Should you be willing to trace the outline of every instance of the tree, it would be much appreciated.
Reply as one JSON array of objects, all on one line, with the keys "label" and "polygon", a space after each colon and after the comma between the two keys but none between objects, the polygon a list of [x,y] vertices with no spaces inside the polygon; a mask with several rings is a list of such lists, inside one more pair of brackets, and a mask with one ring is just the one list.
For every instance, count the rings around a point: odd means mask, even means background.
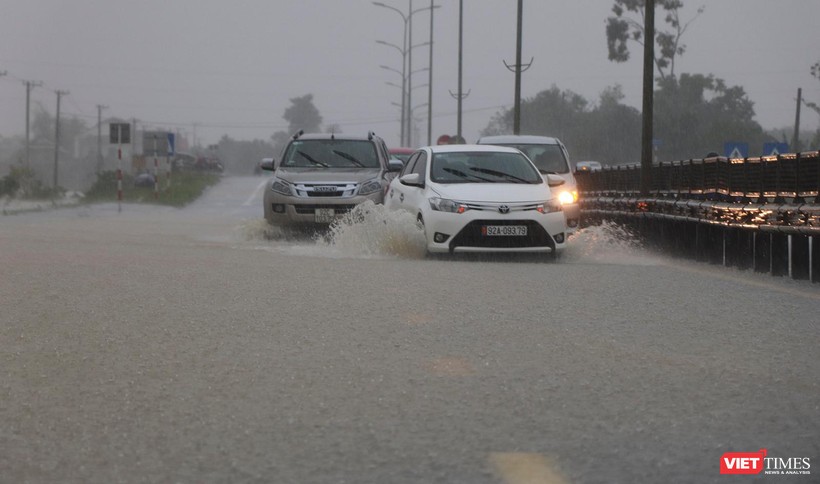
[{"label": "tree", "polygon": [[[608,18],[606,22],[606,31],[609,60],[616,62],[626,62],[630,57],[630,52],[628,46],[630,40],[644,46],[644,22],[645,0],[615,0],[612,10],[615,15]],[[656,42],[659,48],[654,50],[654,62],[660,78],[675,77],[675,58],[683,54],[687,47],[680,40],[692,22],[704,12],[705,7],[701,6],[690,20],[682,22],[680,18],[680,11],[683,6],[682,0],[656,0],[656,5],[666,10],[665,23],[669,26],[668,30],[663,30],[656,28]]]},{"label": "tree", "polygon": [[[639,155],[640,125],[640,114],[636,109],[620,104],[624,97],[620,86],[609,87],[602,93],[599,105],[594,107],[582,96],[569,90],[561,90],[555,86],[540,92],[534,97],[522,100],[521,107],[521,133],[556,137],[562,140],[568,148],[573,160],[597,160],[607,164],[632,162],[637,161]],[[506,134],[513,132],[513,110],[509,109],[496,113],[482,132],[483,136]]]},{"label": "tree", "polygon": [[752,146],[762,146],[766,138],[762,128],[754,119],[754,104],[747,96],[743,88],[739,86],[728,87],[723,80],[710,75],[706,76],[699,74],[681,74],[680,79],[670,78],[661,80],[655,93],[655,137],[661,140],[661,160],[667,161],[703,157],[706,153],[714,151],[719,152],[726,141],[741,140],[748,142]]},{"label": "tree", "polygon": [[316,133],[321,131],[322,117],[319,113],[318,109],[313,105],[313,94],[307,94],[303,96],[289,99],[292,105],[286,109],[283,117],[289,124],[289,129],[292,134],[302,129],[305,133]]}]

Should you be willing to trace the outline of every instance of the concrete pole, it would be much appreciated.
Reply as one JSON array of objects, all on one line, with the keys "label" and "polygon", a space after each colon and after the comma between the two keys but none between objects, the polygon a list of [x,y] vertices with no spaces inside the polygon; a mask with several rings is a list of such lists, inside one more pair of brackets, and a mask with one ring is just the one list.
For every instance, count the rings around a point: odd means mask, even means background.
[{"label": "concrete pole", "polygon": [[515,87],[514,112],[514,121],[513,132],[516,136],[520,134],[521,114],[521,84],[522,62],[522,38],[523,0],[518,0],[517,28],[516,43]]},{"label": "concrete pole", "polygon": [[58,184],[58,169],[59,159],[60,137],[60,117],[61,99],[62,95],[67,95],[69,91],[63,91],[57,90],[55,92],[57,96],[56,118],[55,135],[55,148],[54,155],[53,178],[53,189],[57,190]]},{"label": "concrete pole", "polygon": [[97,133],[97,161],[96,172],[99,173],[103,170],[102,139],[102,110],[107,108],[107,106],[101,105],[97,105],[98,114]]},{"label": "concrete pole", "polygon": [[646,0],[645,8],[643,81],[642,126],[642,142],[640,191],[642,196],[648,196],[651,189],[653,153],[653,107],[654,85],[653,72],[654,68],[655,16],[655,0]]}]

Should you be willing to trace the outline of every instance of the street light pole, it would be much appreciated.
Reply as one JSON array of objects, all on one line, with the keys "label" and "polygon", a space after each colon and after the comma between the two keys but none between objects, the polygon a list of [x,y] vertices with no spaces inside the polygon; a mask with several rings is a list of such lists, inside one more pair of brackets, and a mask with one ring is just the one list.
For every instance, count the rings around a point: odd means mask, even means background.
[{"label": "street light pole", "polygon": [[408,0],[408,13],[406,14],[400,10],[392,6],[374,0],[373,5],[389,9],[399,14],[404,24],[403,35],[403,48],[399,48],[393,44],[382,41],[376,41],[379,43],[392,46],[398,49],[402,53],[403,71],[405,74],[403,76],[402,105],[403,105],[401,119],[401,145],[405,146],[410,144],[411,134],[411,121],[409,113],[409,106],[412,98],[411,94],[412,78],[412,48],[428,44],[426,42],[421,44],[415,45],[412,44],[412,16],[417,13],[429,9],[432,17],[432,10],[439,7],[431,2],[431,6],[420,8],[413,10],[413,0]]},{"label": "street light pole", "polygon": [[[403,49],[394,44],[381,40],[377,40],[376,43],[396,48],[402,55],[402,69],[400,73],[402,79],[401,94],[401,113],[400,144],[404,147],[405,137],[405,124],[406,118],[405,113],[407,96],[406,95],[406,52],[407,54],[406,45],[406,36],[405,39],[405,45]],[[390,70],[398,72],[394,69],[388,68],[385,66],[379,66]]]}]

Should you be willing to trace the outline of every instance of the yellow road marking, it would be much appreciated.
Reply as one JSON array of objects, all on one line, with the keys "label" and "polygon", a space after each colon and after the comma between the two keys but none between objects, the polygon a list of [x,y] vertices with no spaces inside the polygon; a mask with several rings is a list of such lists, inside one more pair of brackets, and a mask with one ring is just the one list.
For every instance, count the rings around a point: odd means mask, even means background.
[{"label": "yellow road marking", "polygon": [[403,315],[403,317],[406,323],[413,324],[424,324],[432,322],[432,317],[426,314],[412,312],[408,312]]},{"label": "yellow road marking", "polygon": [[488,457],[491,463],[506,484],[566,484],[566,479],[555,468],[554,463],[543,455],[532,453],[493,453]]},{"label": "yellow road marking", "polygon": [[451,357],[440,357],[432,360],[429,364],[429,368],[431,372],[439,376],[465,376],[474,373],[474,368],[466,359]]}]

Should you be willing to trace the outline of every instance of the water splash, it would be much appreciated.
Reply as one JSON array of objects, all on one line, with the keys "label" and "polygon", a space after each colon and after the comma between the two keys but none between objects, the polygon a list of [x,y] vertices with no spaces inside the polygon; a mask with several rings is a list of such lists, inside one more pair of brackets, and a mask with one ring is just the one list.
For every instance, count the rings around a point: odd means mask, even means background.
[{"label": "water splash", "polygon": [[570,236],[567,246],[560,261],[570,263],[588,263],[634,265],[656,265],[660,263],[659,258],[643,247],[639,240],[624,227],[611,222],[605,222],[600,225],[586,227]]},{"label": "water splash", "polygon": [[404,211],[391,211],[380,205],[366,201],[338,219],[329,228],[316,230],[272,226],[265,219],[245,220],[236,229],[236,239],[253,242],[264,241],[273,242],[269,245],[255,247],[259,249],[300,255],[339,258],[344,257],[357,257],[366,258],[393,257],[413,259],[425,257],[426,252],[423,232],[417,225],[415,219],[411,214]]},{"label": "water splash", "polygon": [[424,232],[419,228],[413,215],[405,211],[390,211],[383,205],[377,205],[369,200],[359,205],[332,224],[327,233],[317,239],[316,244],[329,248],[341,255],[360,257],[384,256],[406,258],[423,258],[426,254]]}]

